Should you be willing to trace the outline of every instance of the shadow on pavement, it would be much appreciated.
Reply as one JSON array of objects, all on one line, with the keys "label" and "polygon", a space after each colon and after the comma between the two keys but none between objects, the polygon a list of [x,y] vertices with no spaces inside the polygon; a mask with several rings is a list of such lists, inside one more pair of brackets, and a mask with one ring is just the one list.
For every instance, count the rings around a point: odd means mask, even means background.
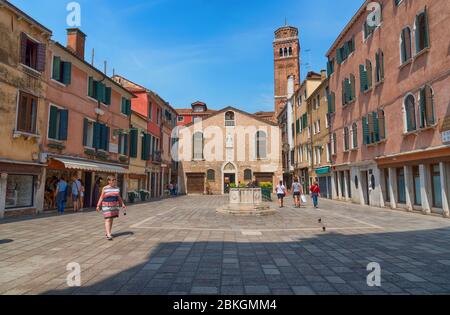
[{"label": "shadow on pavement", "polygon": [[[83,265],[81,279],[86,282],[82,287],[48,291],[43,294],[96,294],[101,292],[109,294],[149,294],[154,295],[177,294],[225,294],[229,295],[252,294],[423,294],[431,293],[440,294],[450,293],[450,228],[428,230],[347,235],[334,233],[307,234],[294,242],[263,242],[252,236],[248,242],[230,241],[162,242],[152,249],[146,262],[105,278],[83,279]],[[367,282],[367,265],[373,261],[381,265],[381,287],[368,287]],[[146,242],[145,238],[136,233],[136,242]],[[107,257],[104,261],[105,270],[116,261],[109,262]],[[114,255],[114,246],[109,249]],[[133,257],[128,256],[119,262]]]}]

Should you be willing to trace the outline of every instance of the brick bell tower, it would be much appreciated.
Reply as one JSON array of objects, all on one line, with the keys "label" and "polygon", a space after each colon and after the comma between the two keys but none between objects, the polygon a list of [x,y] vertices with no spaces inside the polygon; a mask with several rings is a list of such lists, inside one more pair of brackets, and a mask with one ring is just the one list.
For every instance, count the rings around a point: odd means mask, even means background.
[{"label": "brick bell tower", "polygon": [[274,89],[275,93],[274,97],[275,105],[275,116],[276,118],[286,103],[287,99],[287,93],[288,77],[293,76],[294,80],[294,90],[297,90],[300,84],[300,64],[299,60],[300,52],[300,47],[298,33],[298,29],[287,25],[280,28],[275,31],[275,38],[273,43],[274,53],[274,79],[275,87]]}]

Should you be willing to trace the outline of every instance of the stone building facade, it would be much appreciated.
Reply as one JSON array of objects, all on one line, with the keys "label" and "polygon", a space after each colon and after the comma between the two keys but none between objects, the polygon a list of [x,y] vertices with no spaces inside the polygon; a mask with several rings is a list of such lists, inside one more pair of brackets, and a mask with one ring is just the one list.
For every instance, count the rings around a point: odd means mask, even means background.
[{"label": "stone building facade", "polygon": [[45,163],[41,158],[41,146],[46,130],[46,118],[45,113],[47,85],[47,78],[50,68],[46,58],[49,54],[48,46],[52,32],[16,7],[6,1],[1,1],[0,6],[0,136],[1,141],[0,150],[0,218],[24,214],[34,214],[42,211],[44,202],[43,198],[45,185],[44,171]]},{"label": "stone building facade", "polygon": [[178,148],[180,184],[180,192],[190,194],[226,194],[231,185],[246,185],[253,181],[274,183],[282,178],[280,143],[281,137],[278,125],[261,119],[255,116],[232,107],[227,107],[206,118],[197,120],[178,129]]},{"label": "stone building facade", "polygon": [[445,215],[449,215],[450,148],[448,135],[450,116],[449,108],[450,98],[450,63],[448,42],[450,2],[445,0],[432,0],[402,1],[380,0],[382,21],[379,26],[372,28],[367,23],[368,12],[365,6],[371,1],[366,1],[344,29],[328,51],[329,92],[335,99],[335,111],[330,118],[331,132],[337,149],[333,156],[333,195],[334,199],[349,200],[356,203]]}]

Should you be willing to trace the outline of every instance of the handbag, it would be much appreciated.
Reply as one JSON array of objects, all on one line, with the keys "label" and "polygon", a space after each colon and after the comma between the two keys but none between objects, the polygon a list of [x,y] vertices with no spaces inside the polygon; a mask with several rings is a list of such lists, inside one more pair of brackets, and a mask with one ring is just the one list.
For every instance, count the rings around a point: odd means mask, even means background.
[{"label": "handbag", "polygon": [[302,193],[301,198],[302,203],[307,203],[307,199],[305,195],[303,194]]}]

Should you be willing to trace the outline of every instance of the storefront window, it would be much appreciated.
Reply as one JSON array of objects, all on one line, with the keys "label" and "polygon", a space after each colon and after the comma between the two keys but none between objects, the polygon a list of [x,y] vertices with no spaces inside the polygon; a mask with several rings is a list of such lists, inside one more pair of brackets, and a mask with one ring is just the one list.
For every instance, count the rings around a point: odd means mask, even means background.
[{"label": "storefront window", "polygon": [[400,168],[398,170],[397,168],[397,173],[398,193],[398,202],[401,203],[405,204],[406,202],[406,192],[405,179],[404,168]]},{"label": "storefront window", "polygon": [[418,206],[419,206],[422,204],[421,199],[420,180],[420,174],[418,165],[413,167],[414,186],[414,204]]},{"label": "storefront window", "polygon": [[9,174],[7,178],[6,199],[6,209],[18,208],[33,207],[34,185],[34,176],[30,175],[13,175]]},{"label": "storefront window", "polygon": [[441,186],[440,169],[439,164],[437,164],[431,166],[432,181],[433,203],[433,207],[440,208],[442,208],[442,197]]}]

